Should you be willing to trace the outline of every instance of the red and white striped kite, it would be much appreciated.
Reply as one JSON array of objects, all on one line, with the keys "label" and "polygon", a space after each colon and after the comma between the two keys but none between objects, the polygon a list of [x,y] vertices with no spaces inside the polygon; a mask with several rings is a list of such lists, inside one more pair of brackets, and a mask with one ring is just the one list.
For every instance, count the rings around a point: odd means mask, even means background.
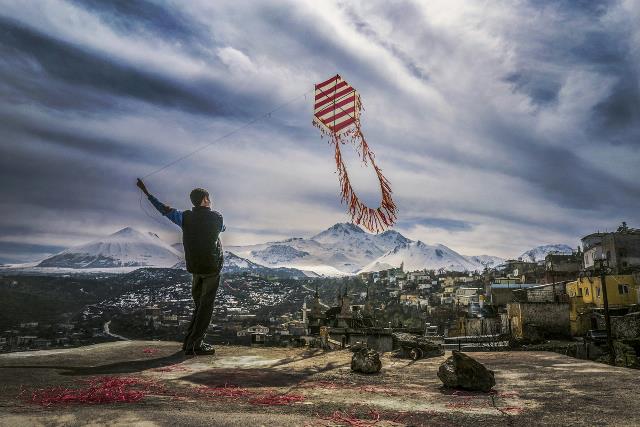
[{"label": "red and white striped kite", "polygon": [[[359,93],[343,79],[339,74],[325,81],[315,85],[315,99],[313,125],[320,129],[323,135],[328,135],[335,150],[335,159],[341,187],[342,201],[348,204],[353,221],[376,233],[384,230],[395,223],[397,212],[396,204],[392,201],[390,183],[375,163],[374,154],[370,149],[361,131],[360,122],[360,115],[362,108]],[[374,209],[369,207],[362,203],[352,188],[340,149],[340,144],[345,144],[347,140],[351,141],[357,149],[362,160],[365,164],[370,161],[379,180],[381,192],[381,202],[378,208]]]}]

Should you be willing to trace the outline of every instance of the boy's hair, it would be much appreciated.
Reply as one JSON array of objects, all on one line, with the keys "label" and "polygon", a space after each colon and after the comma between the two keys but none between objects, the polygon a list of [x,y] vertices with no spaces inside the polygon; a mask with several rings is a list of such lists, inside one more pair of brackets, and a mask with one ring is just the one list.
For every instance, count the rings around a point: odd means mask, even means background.
[{"label": "boy's hair", "polygon": [[202,202],[205,197],[209,197],[209,194],[207,190],[200,188],[196,188],[190,192],[190,199],[192,202],[194,206],[200,206]]}]

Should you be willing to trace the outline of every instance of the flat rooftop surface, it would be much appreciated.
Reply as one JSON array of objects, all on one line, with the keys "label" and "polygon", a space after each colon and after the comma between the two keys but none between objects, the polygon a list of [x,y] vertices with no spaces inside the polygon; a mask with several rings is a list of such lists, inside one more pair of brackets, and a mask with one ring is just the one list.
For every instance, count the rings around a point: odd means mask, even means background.
[{"label": "flat rooftop surface", "polygon": [[[190,425],[225,426],[335,426],[342,425],[409,426],[586,425],[638,426],[640,422],[637,401],[640,391],[639,371],[580,360],[549,352],[497,352],[467,353],[496,372],[496,385],[492,393],[470,393],[443,389],[436,373],[440,364],[448,356],[414,361],[382,356],[382,372],[374,375],[355,374],[350,371],[351,352],[274,348],[218,347],[216,356],[185,357],[180,350],[180,344],[171,342],[124,341],[79,348],[0,354],[0,426],[47,425],[118,425],[165,426]],[[92,403],[92,399],[104,399],[107,403]],[[116,388],[109,388],[115,376]],[[109,402],[114,397],[125,402]]]}]

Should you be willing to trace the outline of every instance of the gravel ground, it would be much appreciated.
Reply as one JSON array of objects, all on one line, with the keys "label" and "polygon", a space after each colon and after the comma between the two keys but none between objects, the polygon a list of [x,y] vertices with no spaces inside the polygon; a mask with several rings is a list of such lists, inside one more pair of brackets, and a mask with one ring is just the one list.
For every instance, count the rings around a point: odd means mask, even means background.
[{"label": "gravel ground", "polygon": [[[639,371],[612,367],[548,352],[522,352],[467,353],[495,371],[497,383],[492,393],[472,393],[443,389],[436,375],[439,364],[448,356],[412,361],[382,356],[383,371],[375,375],[354,374],[349,369],[351,353],[344,351],[327,352],[301,349],[219,347],[216,356],[185,357],[180,351],[180,343],[131,341],[103,344],[74,349],[0,354],[0,425],[114,425],[302,426],[370,425],[375,421],[375,426],[410,426],[587,425],[640,426],[640,414],[634,409],[640,390]],[[86,380],[105,376],[130,378],[154,385],[133,402],[91,404],[87,402],[55,404],[45,407],[33,402],[33,393],[59,386],[75,390],[86,386]]]}]

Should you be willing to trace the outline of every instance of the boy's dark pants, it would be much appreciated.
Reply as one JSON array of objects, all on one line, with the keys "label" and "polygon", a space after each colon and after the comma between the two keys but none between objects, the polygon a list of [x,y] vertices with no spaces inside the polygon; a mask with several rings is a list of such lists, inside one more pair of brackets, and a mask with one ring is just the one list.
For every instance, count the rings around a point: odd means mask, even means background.
[{"label": "boy's dark pants", "polygon": [[209,274],[193,274],[192,294],[195,305],[195,310],[184,341],[183,349],[197,349],[202,343],[211,320],[216,293],[218,289],[221,277],[220,272]]}]

